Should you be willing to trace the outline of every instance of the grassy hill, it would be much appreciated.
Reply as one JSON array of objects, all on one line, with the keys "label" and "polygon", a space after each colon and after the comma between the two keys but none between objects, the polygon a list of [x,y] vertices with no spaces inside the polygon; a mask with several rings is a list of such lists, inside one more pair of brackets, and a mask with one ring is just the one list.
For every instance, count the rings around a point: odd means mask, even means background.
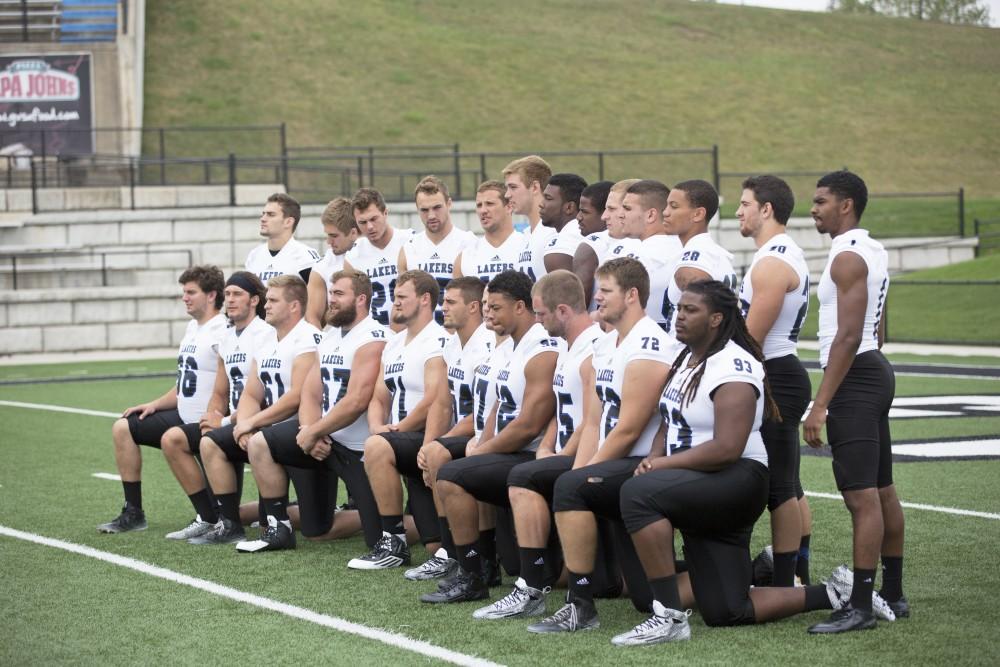
[{"label": "grassy hill", "polygon": [[[720,146],[722,171],[824,170],[846,165],[865,175],[874,191],[952,191],[964,185],[970,198],[1000,197],[1000,85],[1000,32],[880,17],[793,12],[666,0],[652,1],[553,0],[542,4],[518,0],[496,5],[445,0],[369,2],[286,0],[280,4],[263,0],[172,1],[147,4],[145,125],[287,123],[292,145],[458,143],[470,151]],[[274,152],[258,138],[191,135],[170,137],[171,152],[191,155]],[[708,162],[702,157],[656,163],[622,160],[608,168],[610,177],[639,172],[669,181],[706,172]],[[735,196],[739,178],[724,181],[724,193]],[[558,169],[580,168],[569,160],[558,160]]]}]

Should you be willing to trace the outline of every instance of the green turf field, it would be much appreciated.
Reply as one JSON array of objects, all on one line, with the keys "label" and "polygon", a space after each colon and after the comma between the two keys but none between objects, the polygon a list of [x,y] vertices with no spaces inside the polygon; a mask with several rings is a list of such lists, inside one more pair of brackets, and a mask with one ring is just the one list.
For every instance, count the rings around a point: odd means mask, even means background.
[{"label": "green turf field", "polygon": [[[913,618],[853,636],[826,639],[807,636],[804,628],[823,617],[819,612],[756,628],[708,629],[695,613],[691,643],[641,649],[615,649],[608,639],[643,619],[626,600],[599,601],[602,629],[570,637],[542,637],[526,634],[523,621],[474,622],[470,615],[475,603],[428,608],[416,598],[434,585],[406,582],[398,570],[364,574],[346,569],[346,561],[366,550],[360,537],[321,545],[300,540],[296,552],[240,556],[230,547],[197,548],[164,540],[162,535],[189,522],[191,510],[157,451],[145,449],[144,492],[149,531],[113,536],[97,535],[94,526],[113,517],[122,501],[120,483],[91,476],[96,472],[115,473],[109,433],[112,418],[0,406],[3,427],[0,454],[0,520],[2,526],[91,547],[333,617],[397,633],[501,664],[647,664],[652,660],[680,660],[695,664],[773,664],[778,646],[783,663],[852,664],[864,655],[885,664],[993,664],[1000,656],[993,634],[998,571],[990,556],[1000,539],[1000,520],[907,508],[906,590],[914,608]],[[5,631],[0,647],[0,664],[202,662],[292,663],[377,661],[404,664],[427,663],[428,657],[76,554],[0,535],[0,625]],[[894,474],[903,501],[1000,514],[999,461],[897,463]],[[141,378],[0,386],[0,399],[113,412],[162,391],[169,378]],[[849,519],[840,501],[814,497],[813,574],[818,578],[849,557]],[[1000,434],[1000,416],[897,420],[893,425],[895,439]],[[66,366],[3,367],[0,380],[53,377],[80,378],[84,369],[97,376],[169,370],[169,359]],[[899,376],[898,395],[1000,394],[1000,380],[970,380]],[[810,492],[835,493],[829,459],[807,456],[802,459],[803,486]],[[754,535],[754,550],[769,542],[766,515]],[[563,592],[556,591],[549,599],[550,612]],[[250,475],[244,499],[255,496]]]}]

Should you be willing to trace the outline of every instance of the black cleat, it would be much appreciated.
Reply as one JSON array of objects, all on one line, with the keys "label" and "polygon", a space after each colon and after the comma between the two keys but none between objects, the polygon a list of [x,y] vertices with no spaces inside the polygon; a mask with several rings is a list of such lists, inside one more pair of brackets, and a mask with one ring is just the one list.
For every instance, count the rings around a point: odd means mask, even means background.
[{"label": "black cleat", "polygon": [[527,627],[528,632],[545,634],[581,631],[599,628],[600,624],[596,609],[593,603],[578,599],[570,600],[567,595],[567,602],[552,615]]},{"label": "black cleat", "polygon": [[110,522],[102,524],[97,527],[98,532],[108,534],[113,534],[134,531],[138,531],[145,530],[148,526],[145,516],[142,510],[127,504],[122,509],[120,515]]},{"label": "black cleat", "polygon": [[773,551],[773,547],[769,544],[752,560],[752,585],[756,587],[770,587],[773,583],[774,566]]},{"label": "black cleat", "polygon": [[835,634],[858,630],[871,629],[876,626],[876,618],[872,612],[860,610],[847,605],[841,609],[833,612],[827,620],[812,626],[807,630],[811,634]]},{"label": "black cleat", "polygon": [[483,560],[483,579],[487,586],[488,587],[496,587],[502,585],[502,574],[501,567],[498,561]]},{"label": "black cleat", "polygon": [[225,544],[243,541],[247,537],[241,524],[222,517],[214,526],[211,531],[203,535],[188,539],[187,542],[193,545],[208,545]]},{"label": "black cleat", "polygon": [[892,609],[897,619],[902,618],[908,618],[910,615],[910,609],[907,598],[904,596],[893,602],[888,602],[888,606]]},{"label": "black cleat", "polygon": [[274,516],[267,516],[268,526],[264,527],[258,539],[238,542],[236,548],[238,552],[247,553],[292,549],[296,547],[295,535],[290,522],[285,520],[279,522]]},{"label": "black cleat", "polygon": [[449,579],[451,585],[446,588],[441,588],[434,592],[421,595],[420,600],[427,603],[447,603],[483,600],[489,597],[488,587],[480,576],[469,574],[460,570],[457,575]]}]

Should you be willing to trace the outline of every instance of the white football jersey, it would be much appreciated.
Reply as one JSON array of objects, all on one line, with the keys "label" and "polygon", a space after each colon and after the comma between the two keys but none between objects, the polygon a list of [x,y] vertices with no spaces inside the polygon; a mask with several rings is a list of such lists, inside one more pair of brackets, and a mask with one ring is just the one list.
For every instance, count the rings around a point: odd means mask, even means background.
[{"label": "white football jersey", "polygon": [[[706,273],[714,280],[720,281],[735,291],[737,283],[737,278],[732,263],[733,255],[724,249],[712,239],[708,233],[701,233],[693,237],[683,246],[681,254],[674,271],[684,268],[692,268],[700,270]],[[670,314],[667,331],[672,333],[676,318],[676,308],[682,293],[676,283],[675,276],[671,275],[668,291]]]},{"label": "white football jersey", "polygon": [[438,244],[434,244],[428,237],[426,232],[416,233],[402,246],[407,268],[411,270],[419,269],[428,273],[436,279],[440,289],[439,301],[435,309],[435,319],[439,325],[443,323],[441,308],[446,287],[453,277],[454,264],[458,255],[476,242],[475,236],[470,232],[453,227],[452,231]]},{"label": "white football jersey", "polygon": [[328,250],[324,256],[313,266],[313,271],[320,274],[326,284],[327,291],[329,291],[331,284],[331,278],[334,273],[343,269],[344,265],[344,261],[347,253],[339,255],[334,254],[332,250]]},{"label": "white football jersey", "polygon": [[485,284],[504,271],[518,269],[518,256],[524,246],[525,240],[524,235],[519,232],[515,231],[498,247],[491,245],[485,237],[478,237],[472,246],[465,249],[462,253],[460,270],[463,276],[478,276]]},{"label": "white football jersey", "polygon": [[452,334],[445,346],[444,356],[448,369],[448,384],[452,397],[454,422],[461,421],[475,410],[473,394],[476,368],[488,361],[496,341],[496,335],[484,325],[480,325],[463,347],[458,334]]},{"label": "white football jersey", "polygon": [[475,414],[474,419],[475,434],[477,439],[482,435],[487,418],[495,405],[497,396],[496,387],[497,376],[499,372],[506,364],[506,358],[513,347],[512,339],[508,337],[498,344],[494,343],[493,351],[487,359],[475,368],[474,403]]},{"label": "white football jersey", "polygon": [[[542,324],[535,323],[510,350],[503,368],[497,374],[497,409],[495,427],[495,433],[499,433],[520,414],[523,403],[526,386],[525,367],[537,355],[549,352],[557,354],[566,348],[565,340],[549,337]],[[542,437],[539,436],[523,448],[523,451],[535,451]]]},{"label": "white football jersey", "polygon": [[549,241],[544,251],[545,256],[552,254],[565,254],[572,258],[574,256],[578,246],[583,242],[583,237],[580,230],[578,221],[574,219],[566,223],[562,229]]},{"label": "white football jersey", "polygon": [[[602,447],[608,436],[618,423],[621,405],[625,375],[628,364],[637,360],[651,360],[667,365],[672,364],[680,347],[648,316],[638,321],[619,344],[617,330],[612,330],[594,344],[593,364],[595,372],[597,394],[602,403],[598,448]],[[654,411],[627,456],[645,456],[650,453],[660,422],[659,415]]]},{"label": "white football jersey", "polygon": [[299,275],[301,271],[312,268],[321,257],[314,249],[292,237],[276,254],[272,255],[266,242],[252,249],[246,258],[245,269],[257,275],[266,286],[268,280],[273,277],[286,274]]},{"label": "white football jersey", "polygon": [[830,348],[838,329],[837,314],[837,289],[830,273],[832,264],[836,256],[842,252],[855,252],[862,258],[868,269],[866,282],[867,290],[867,302],[861,340],[856,354],[878,349],[878,330],[889,286],[888,255],[881,243],[870,238],[868,230],[855,228],[833,239],[828,261],[820,279],[817,293],[820,305],[818,338],[820,343],[820,364],[825,368],[828,360]]},{"label": "white football jersey", "polygon": [[689,403],[686,398],[682,401],[683,390],[696,369],[683,365],[666,386],[660,400],[660,415],[667,427],[666,442],[666,454],[670,455],[704,443],[714,438],[715,412],[712,396],[717,388],[726,383],[740,382],[752,385],[757,395],[753,428],[741,456],[768,465],[768,457],[759,431],[762,421],[764,401],[763,388],[764,369],[762,364],[731,339],[724,348],[709,358],[695,394]]},{"label": "white football jersey", "polygon": [[[331,328],[326,334],[318,347],[321,380],[323,385],[322,398],[322,412],[324,416],[347,394],[353,361],[357,352],[370,343],[385,344],[387,337],[386,328],[370,317],[364,319],[346,333],[339,327]],[[366,410],[353,423],[330,434],[333,439],[349,449],[363,452],[365,440],[370,436]]]},{"label": "white football jersey", "polygon": [[233,325],[227,328],[219,349],[219,355],[223,362],[229,385],[229,413],[235,415],[240,397],[245,387],[246,380],[251,370],[251,363],[262,351],[273,348],[276,342],[276,331],[269,323],[255,316],[243,330],[238,332]]},{"label": "white football jersey", "polygon": [[786,293],[781,309],[770,331],[766,334],[763,346],[763,352],[766,359],[772,359],[796,353],[799,334],[808,311],[810,282],[808,267],[802,250],[792,238],[783,232],[772,238],[755,253],[751,264],[740,285],[739,296],[741,310],[745,318],[749,312],[753,301],[752,273],[758,262],[766,258],[775,258],[788,264],[798,277],[799,285],[798,289]]},{"label": "white football jersey", "polygon": [[188,323],[185,334],[180,344],[177,361],[177,377],[176,381],[178,414],[185,423],[198,422],[205,412],[213,394],[215,378],[218,370],[217,354],[227,327],[226,316],[220,313],[210,319],[201,326],[193,319]]},{"label": "white football jersey", "polygon": [[606,250],[609,243],[613,241],[606,230],[585,236],[581,242],[591,247],[599,262],[602,255]]},{"label": "white football jersey", "polygon": [[598,255],[599,266],[609,260],[620,257],[627,257],[638,258],[641,241],[637,239],[625,237],[618,240],[608,236],[607,241],[602,253]]},{"label": "white football jersey", "polygon": [[517,264],[517,269],[530,277],[535,283],[547,273],[544,264],[544,258],[545,250],[549,243],[557,234],[555,229],[544,226],[539,222],[533,230],[529,229],[524,234],[524,244],[518,255]]},{"label": "white football jersey", "polygon": [[648,272],[650,281],[650,292],[645,311],[647,315],[661,326],[665,331],[670,330],[669,324],[672,312],[668,292],[669,286],[681,255],[682,245],[676,235],[656,234],[641,241],[638,250],[638,258]]},{"label": "white football jersey", "polygon": [[266,408],[278,401],[292,385],[292,374],[294,361],[302,354],[314,354],[323,336],[317,328],[302,318],[280,341],[276,339],[273,345],[266,348],[256,357],[258,375],[264,387],[265,394],[263,403]]},{"label": "white football jersey", "polygon": [[371,306],[371,316],[384,326],[389,325],[396,281],[399,273],[398,262],[400,250],[414,232],[408,229],[394,229],[391,239],[385,248],[378,249],[366,238],[359,238],[355,245],[346,255],[345,261],[355,270],[366,273],[371,280],[373,291]]},{"label": "white football jersey", "polygon": [[443,356],[443,350],[450,334],[439,325],[431,320],[408,344],[406,330],[399,332],[389,340],[382,354],[383,379],[392,397],[388,424],[396,424],[403,420],[416,405],[422,400],[425,393],[424,376],[426,362],[434,358]]},{"label": "white football jersey", "polygon": [[556,398],[556,414],[558,427],[555,450],[559,452],[563,449],[576,429],[582,427],[583,419],[584,384],[580,369],[582,363],[593,355],[593,347],[596,341],[605,335],[599,325],[593,324],[581,333],[569,348],[560,351],[553,379],[553,388]]}]

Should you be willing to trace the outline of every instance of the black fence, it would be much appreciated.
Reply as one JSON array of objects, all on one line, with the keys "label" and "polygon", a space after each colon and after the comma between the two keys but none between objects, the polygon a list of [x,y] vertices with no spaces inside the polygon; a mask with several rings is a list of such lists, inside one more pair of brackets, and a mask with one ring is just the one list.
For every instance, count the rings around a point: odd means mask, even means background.
[{"label": "black fence", "polygon": [[976,218],[974,221],[974,234],[978,239],[978,243],[975,250],[976,257],[986,254],[991,254],[1000,247],[1000,218],[988,219],[982,219]]},{"label": "black fence", "polygon": [[107,42],[116,40],[119,24],[125,34],[128,20],[128,0],[6,0],[0,3],[0,42]]}]

